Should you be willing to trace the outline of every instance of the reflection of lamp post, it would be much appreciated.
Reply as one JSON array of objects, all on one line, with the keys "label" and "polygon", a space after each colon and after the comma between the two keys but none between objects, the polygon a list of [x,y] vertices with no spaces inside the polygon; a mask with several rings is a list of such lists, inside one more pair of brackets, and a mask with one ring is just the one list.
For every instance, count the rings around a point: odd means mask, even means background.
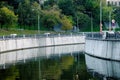
[{"label": "reflection of lamp post", "polygon": [[41,62],[40,56],[38,60],[39,60],[39,80],[43,79],[42,78],[41,71],[41,64],[40,60]]}]

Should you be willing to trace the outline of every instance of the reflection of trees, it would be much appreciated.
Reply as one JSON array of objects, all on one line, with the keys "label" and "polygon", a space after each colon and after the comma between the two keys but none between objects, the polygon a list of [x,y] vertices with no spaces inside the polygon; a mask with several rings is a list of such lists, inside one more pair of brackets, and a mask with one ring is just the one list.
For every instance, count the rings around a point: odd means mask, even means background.
[{"label": "reflection of trees", "polygon": [[69,69],[71,65],[72,67],[74,60],[75,59],[71,56],[63,56],[61,59],[61,68],[64,69]]},{"label": "reflection of trees", "polygon": [[19,77],[19,73],[17,68],[14,66],[12,66],[8,69],[4,69],[0,70],[0,80],[15,80]]},{"label": "reflection of trees", "polygon": [[[62,74],[63,69],[64,70],[68,70],[69,69],[71,65],[73,65],[74,60],[72,56],[63,56],[65,57],[61,57],[60,61],[59,58],[55,59],[50,58],[52,59],[42,59],[40,62],[40,68],[39,67],[38,64],[39,66],[39,61],[35,62],[30,62],[19,66],[19,69],[20,73],[19,71],[20,76],[20,80],[39,80],[39,75],[40,77],[39,72],[40,71],[42,72],[40,72],[41,74],[42,79],[50,80],[54,79],[55,80],[59,80]],[[41,69],[42,70],[38,70],[40,69]]]},{"label": "reflection of trees", "polygon": [[43,60],[41,65],[42,67],[41,66],[42,72],[43,75],[42,75],[44,79],[49,79],[50,80],[54,79],[55,80],[59,80],[62,74],[62,70],[64,69],[68,70],[73,63],[73,57],[69,56],[64,56],[63,58],[62,56],[59,62],[59,58],[55,60],[51,59],[45,60]]},{"label": "reflection of trees", "polygon": [[79,80],[90,80],[88,79],[93,80],[98,80],[94,78],[87,72],[87,68],[85,67],[87,67],[85,62],[85,58],[84,54],[80,54],[78,55],[77,56],[78,62],[77,60],[74,64],[74,68],[72,69],[76,69],[74,71],[74,77],[77,75],[79,75]]},{"label": "reflection of trees", "polygon": [[37,61],[33,61],[27,62],[24,64],[20,64],[15,67],[15,66],[10,67],[9,69],[1,70],[0,71],[0,80],[15,80],[17,79],[15,78],[20,78],[16,80],[41,80],[38,78],[41,77],[42,79],[49,80],[76,80],[76,76],[80,77],[79,78],[79,80],[88,80],[90,79],[95,80],[87,71],[85,63],[84,55],[75,55],[74,57],[72,56],[66,55],[68,56],[63,56],[59,58],[55,58],[43,59],[40,60],[40,59]]},{"label": "reflection of trees", "polygon": [[41,64],[42,68],[41,66],[42,72],[42,76],[45,80],[46,79],[53,80],[51,79],[58,80],[59,79],[62,72],[61,73],[60,67],[57,61],[49,59],[47,60],[43,60]]},{"label": "reflection of trees", "polygon": [[19,68],[20,80],[39,80],[39,76],[38,78],[39,74],[39,69],[38,62],[32,61],[33,62],[29,62],[25,64],[19,65]]}]

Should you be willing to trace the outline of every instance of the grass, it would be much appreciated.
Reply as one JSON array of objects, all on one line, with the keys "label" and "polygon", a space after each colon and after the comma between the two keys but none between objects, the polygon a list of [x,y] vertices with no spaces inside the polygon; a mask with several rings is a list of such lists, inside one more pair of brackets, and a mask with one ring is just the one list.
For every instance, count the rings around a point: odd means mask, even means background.
[{"label": "grass", "polygon": [[[36,30],[0,30],[0,36],[4,35],[17,34],[19,35],[24,34],[38,34],[38,31]],[[41,35],[42,34],[43,34],[47,32],[52,33],[56,33],[52,31],[39,31]]]}]

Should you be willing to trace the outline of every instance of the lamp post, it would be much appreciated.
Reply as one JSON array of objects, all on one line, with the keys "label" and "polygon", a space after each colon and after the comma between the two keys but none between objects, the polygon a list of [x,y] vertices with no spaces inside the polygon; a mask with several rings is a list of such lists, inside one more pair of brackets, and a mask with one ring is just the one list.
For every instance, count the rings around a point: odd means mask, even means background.
[{"label": "lamp post", "polygon": [[91,32],[93,37],[93,21],[92,12],[88,11],[84,11],[85,13],[89,13],[90,14],[90,18],[91,20],[90,19],[91,23],[90,21],[91,25]]},{"label": "lamp post", "polygon": [[102,0],[100,0],[100,32],[102,32]]},{"label": "lamp post", "polygon": [[38,13],[38,34],[40,34],[40,17]]},{"label": "lamp post", "polygon": [[91,32],[93,35],[93,23],[92,12],[89,12],[91,16]]},{"label": "lamp post", "polygon": [[111,22],[114,23],[114,22],[111,17],[112,16],[112,12],[113,12],[117,9],[112,9],[114,10],[110,10],[109,15],[109,30],[110,32],[112,27]]},{"label": "lamp post", "polygon": [[91,28],[92,38],[93,36],[93,23],[92,12],[87,12],[90,13],[91,21]]},{"label": "lamp post", "polygon": [[[40,30],[39,32],[40,28],[40,16],[38,12],[37,18],[37,22],[38,26],[37,24],[38,28],[38,34],[40,34]],[[35,11],[35,9],[32,9],[32,11]]]},{"label": "lamp post", "polygon": [[111,15],[112,11],[110,11],[109,14],[109,31],[111,31]]}]

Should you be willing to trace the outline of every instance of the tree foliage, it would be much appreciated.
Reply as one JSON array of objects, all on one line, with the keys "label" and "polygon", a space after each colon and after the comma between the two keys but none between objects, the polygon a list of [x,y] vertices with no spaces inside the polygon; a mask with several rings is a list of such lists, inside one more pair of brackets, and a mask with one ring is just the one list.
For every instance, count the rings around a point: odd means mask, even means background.
[{"label": "tree foliage", "polygon": [[115,17],[116,23],[117,21],[120,27],[120,8],[118,7],[115,12],[116,13]]},{"label": "tree foliage", "polygon": [[74,27],[72,27],[72,22],[70,18],[66,16],[63,16],[61,20],[62,25],[62,29],[68,31],[66,30],[70,30]]},{"label": "tree foliage", "polygon": [[38,22],[37,19],[38,21],[37,17],[38,19],[38,15],[40,15],[41,10],[40,5],[36,2],[32,2],[32,4],[29,0],[25,0],[25,1],[20,3],[19,6],[18,10],[19,20],[19,24],[24,25],[28,25],[29,27],[33,25],[36,26]]},{"label": "tree foliage", "polygon": [[86,14],[82,13],[78,13],[77,18],[78,16],[78,25],[80,30],[86,30],[84,29],[89,28],[90,30],[90,23],[91,25],[90,21],[91,23],[90,17]]},{"label": "tree foliage", "polygon": [[[18,18],[17,19],[17,15],[14,14],[14,12],[6,7],[2,7],[1,9],[0,7],[0,20],[2,27],[4,25],[9,25],[9,27],[14,26],[12,25],[16,23]],[[6,27],[8,30],[8,26]]]},{"label": "tree foliage", "polygon": [[[18,24],[22,26],[28,26],[23,28],[29,28],[34,27],[34,29],[37,29],[38,21],[38,15],[40,15],[40,22],[41,27],[44,27],[50,30],[52,30],[54,25],[58,24],[62,24],[63,26],[61,27],[65,30],[73,29],[72,28],[71,26],[73,26],[77,25],[77,18],[79,18],[78,23],[78,25],[81,30],[84,29],[89,29],[90,23],[91,14],[88,13],[93,13],[92,14],[93,22],[94,25],[92,26],[99,26],[100,18],[100,2],[101,0],[46,0],[43,4],[38,0],[7,0],[5,0],[0,1],[0,8],[6,7],[7,8],[17,15],[18,15]],[[109,19],[108,15],[110,11],[112,8],[111,6],[107,7],[106,5],[106,1],[104,0],[102,0],[102,15],[103,22],[109,21]],[[115,19],[118,21],[116,22],[120,22],[119,17],[119,9],[116,10],[118,10],[117,13],[114,13]],[[2,19],[2,24],[5,24]],[[3,12],[0,13],[4,13],[4,10]],[[85,18],[85,19],[83,18],[84,16]],[[89,19],[88,20],[88,21],[85,20]],[[113,17],[113,12],[112,15]],[[7,23],[7,18],[6,21]],[[85,13],[86,11],[87,13]],[[79,16],[78,14],[79,12]],[[63,16],[64,14],[64,18]],[[87,21],[87,25],[86,23]]]},{"label": "tree foliage", "polygon": [[62,13],[66,15],[74,15],[74,10],[73,1],[71,0],[59,0],[59,1],[58,5],[61,10],[62,8]]}]

